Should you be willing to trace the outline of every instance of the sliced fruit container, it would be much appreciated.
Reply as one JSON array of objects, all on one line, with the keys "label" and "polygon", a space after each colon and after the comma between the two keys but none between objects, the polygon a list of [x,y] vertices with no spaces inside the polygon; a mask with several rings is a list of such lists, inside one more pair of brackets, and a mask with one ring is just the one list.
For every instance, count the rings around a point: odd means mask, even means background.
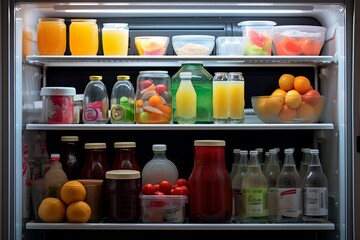
[{"label": "sliced fruit container", "polygon": [[137,36],[139,37],[135,37],[135,44],[138,54],[143,56],[150,55],[165,55],[167,48],[169,44],[169,37],[165,36]]},{"label": "sliced fruit container", "polygon": [[307,55],[308,56],[319,56],[324,43],[326,28],[321,26],[297,25],[285,25],[283,26],[275,26],[273,32],[273,40],[275,47],[276,52],[275,53],[276,55],[289,56]]}]

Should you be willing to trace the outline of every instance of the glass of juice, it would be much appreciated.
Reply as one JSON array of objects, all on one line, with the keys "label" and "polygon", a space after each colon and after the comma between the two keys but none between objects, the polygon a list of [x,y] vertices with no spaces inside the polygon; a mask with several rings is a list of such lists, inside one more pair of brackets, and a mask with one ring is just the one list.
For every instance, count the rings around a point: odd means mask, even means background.
[{"label": "glass of juice", "polygon": [[37,45],[38,51],[40,55],[64,55],[66,48],[66,26],[64,22],[64,19],[60,18],[40,18],[37,27]]},{"label": "glass of juice", "polygon": [[102,41],[103,51],[104,55],[117,55],[126,56],[128,55],[129,35],[129,31],[128,24],[126,23],[105,23],[103,24],[102,33]]},{"label": "glass of juice", "polygon": [[71,22],[69,30],[69,39],[70,51],[72,55],[96,55],[98,51],[98,26],[95,19],[71,19]]},{"label": "glass of juice", "polygon": [[243,123],[244,121],[244,109],[245,105],[244,94],[244,80],[243,76],[241,72],[229,72],[228,76],[229,84],[229,117],[230,123]]},{"label": "glass of juice", "polygon": [[226,72],[216,72],[214,77],[213,80],[213,120],[215,124],[221,124],[228,123],[229,115],[229,83]]}]

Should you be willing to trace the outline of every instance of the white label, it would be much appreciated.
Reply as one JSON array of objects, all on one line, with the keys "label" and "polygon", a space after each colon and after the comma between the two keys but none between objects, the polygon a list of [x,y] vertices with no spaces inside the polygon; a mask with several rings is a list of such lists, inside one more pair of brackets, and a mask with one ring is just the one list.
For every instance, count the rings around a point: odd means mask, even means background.
[{"label": "white label", "polygon": [[328,214],[328,195],[327,188],[325,187],[309,187],[304,189],[304,215],[311,216],[327,216]]},{"label": "white label", "polygon": [[300,188],[278,188],[277,193],[278,205],[278,209],[280,216],[287,217],[297,218],[298,217],[302,214],[302,189]]}]

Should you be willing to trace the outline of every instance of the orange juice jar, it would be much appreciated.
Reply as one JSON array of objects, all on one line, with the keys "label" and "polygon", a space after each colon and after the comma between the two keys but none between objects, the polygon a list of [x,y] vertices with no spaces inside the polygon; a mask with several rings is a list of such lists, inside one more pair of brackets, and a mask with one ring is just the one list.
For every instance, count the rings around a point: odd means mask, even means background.
[{"label": "orange juice jar", "polygon": [[128,52],[129,38],[129,31],[128,24],[126,23],[105,23],[103,24],[102,33],[102,41],[103,51],[104,55],[116,55],[127,56]]},{"label": "orange juice jar", "polygon": [[72,55],[96,55],[98,51],[98,26],[95,19],[72,19],[69,30],[69,41],[70,51]]},{"label": "orange juice jar", "polygon": [[40,55],[64,55],[66,48],[66,26],[64,22],[64,19],[60,18],[40,18],[37,27],[37,43],[38,51]]}]

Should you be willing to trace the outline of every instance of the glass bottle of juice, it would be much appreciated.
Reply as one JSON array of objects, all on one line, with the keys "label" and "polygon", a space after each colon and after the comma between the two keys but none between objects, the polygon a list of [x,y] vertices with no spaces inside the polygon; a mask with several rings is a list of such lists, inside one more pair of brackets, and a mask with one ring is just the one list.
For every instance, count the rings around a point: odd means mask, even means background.
[{"label": "glass bottle of juice", "polygon": [[80,169],[78,164],[76,150],[79,139],[78,136],[61,136],[61,156],[60,161],[62,164],[64,171],[66,174],[69,180],[74,180],[79,178]]},{"label": "glass bottle of juice", "polygon": [[83,122],[87,124],[108,123],[108,115],[109,101],[106,87],[102,80],[102,76],[90,76],[90,81],[87,85],[84,92],[83,111]]},{"label": "glass bottle of juice", "polygon": [[248,155],[248,151],[244,150],[240,150],[239,154],[240,156],[239,162],[238,165],[238,169],[232,181],[233,194],[234,200],[234,210],[235,208],[234,214],[235,220],[238,222],[242,222],[243,212],[243,200],[242,193],[243,195],[242,186],[242,182],[245,175],[247,171],[248,165],[247,167]]},{"label": "glass bottle of juice", "polygon": [[98,51],[99,40],[98,37],[98,27],[96,19],[71,19],[71,23],[69,29],[69,43],[70,51],[72,55],[96,55]]},{"label": "glass bottle of juice", "polygon": [[138,164],[135,153],[136,143],[134,142],[115,142],[114,145],[114,159],[113,164],[111,168],[111,170],[122,169],[129,169],[136,170],[140,171],[140,167]]},{"label": "glass bottle of juice", "polygon": [[81,168],[80,174],[80,178],[85,179],[100,179],[104,180],[106,172],[109,171],[109,167],[106,158],[106,143],[85,143],[85,161],[82,167]]},{"label": "glass bottle of juice", "polygon": [[[213,105],[212,94],[213,89],[212,84],[212,80],[213,76],[205,69],[201,63],[183,63],[179,71],[171,77],[171,92],[174,97],[180,84],[180,72],[191,72],[192,76],[191,80],[197,96],[196,115],[196,123],[214,123],[212,118],[213,114],[213,110],[212,103]],[[173,98],[173,121],[176,122],[176,98]]]},{"label": "glass bottle of juice", "polygon": [[[244,118],[245,96],[244,90],[245,86],[244,87],[245,83],[244,78],[241,72],[229,72],[228,75],[228,81],[229,87],[228,85],[229,97],[229,117],[230,123],[236,124],[237,123],[243,123],[245,118]],[[259,159],[261,165],[261,159]]]},{"label": "glass bottle of juice", "polygon": [[179,124],[192,124],[196,122],[196,93],[191,81],[192,76],[191,72],[181,72],[180,75],[180,84],[178,89],[176,93],[176,104],[177,104],[176,108],[177,110],[176,115],[176,119]]},{"label": "glass bottle of juice", "polygon": [[214,123],[219,124],[227,123],[229,118],[229,84],[226,72],[216,72],[214,77],[213,80],[213,119]]},{"label": "glass bottle of juice", "polygon": [[103,54],[106,55],[113,55],[126,56],[128,55],[129,35],[129,31],[128,24],[126,23],[104,23],[103,25],[102,32],[102,36]]},{"label": "glass bottle of juice", "polygon": [[64,55],[66,48],[66,26],[63,18],[40,18],[37,27],[37,43],[38,51],[40,55]]},{"label": "glass bottle of juice", "polygon": [[230,174],[231,179],[233,180],[233,179],[237,172],[239,163],[240,161],[240,151],[242,150],[238,149],[233,149],[234,159],[232,165],[231,171]]}]

